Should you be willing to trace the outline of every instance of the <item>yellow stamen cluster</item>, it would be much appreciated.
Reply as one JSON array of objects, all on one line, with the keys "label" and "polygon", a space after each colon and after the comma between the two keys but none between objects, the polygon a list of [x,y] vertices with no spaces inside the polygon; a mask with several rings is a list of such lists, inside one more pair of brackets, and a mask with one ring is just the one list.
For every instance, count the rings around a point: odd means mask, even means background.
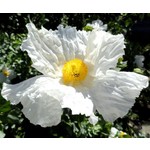
[{"label": "yellow stamen cluster", "polygon": [[2,72],[4,76],[8,77],[10,75],[10,71],[6,69],[3,69]]},{"label": "yellow stamen cluster", "polygon": [[64,84],[75,85],[79,83],[84,80],[88,72],[88,69],[86,65],[82,60],[76,58],[74,59],[69,61],[64,64],[62,71],[63,76],[63,80]]}]

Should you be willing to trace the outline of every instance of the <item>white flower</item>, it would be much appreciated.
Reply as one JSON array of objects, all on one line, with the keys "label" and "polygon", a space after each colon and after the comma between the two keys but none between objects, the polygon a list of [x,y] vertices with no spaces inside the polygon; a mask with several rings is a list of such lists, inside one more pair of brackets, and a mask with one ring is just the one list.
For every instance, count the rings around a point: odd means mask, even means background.
[{"label": "white flower", "polygon": [[3,67],[2,70],[2,72],[0,72],[0,83],[6,82],[4,83],[10,83],[10,81],[16,77],[16,73],[12,70],[6,67]]},{"label": "white flower", "polygon": [[76,28],[68,26],[65,29],[62,25],[58,26],[58,30],[49,30],[49,31],[42,27],[42,30],[37,30],[33,23],[29,23],[27,26],[29,32],[28,37],[23,43],[21,47],[22,51],[27,51],[33,63],[33,67],[44,75],[34,77],[15,85],[7,84],[3,84],[2,95],[5,99],[10,100],[11,104],[17,104],[21,102],[23,106],[23,114],[34,124],[38,124],[44,127],[56,125],[61,121],[62,108],[69,108],[72,110],[72,114],[83,114],[90,117],[90,122],[95,123],[97,119],[93,112],[96,110],[103,115],[104,119],[108,121],[113,121],[119,117],[123,117],[134,103],[136,97],[138,97],[142,89],[148,86],[148,78],[139,74],[127,72],[118,72],[112,69],[116,67],[118,59],[124,54],[124,38],[122,34],[117,35],[113,35],[104,31],[94,30],[91,32],[81,31],[77,31]]},{"label": "white flower", "polygon": [[138,68],[143,68],[144,67],[144,63],[143,62],[145,59],[146,58],[142,55],[137,55],[134,57],[135,59],[134,63],[136,64]]},{"label": "white flower", "polygon": [[109,138],[113,138],[118,136],[117,135],[119,131],[119,130],[114,127],[112,127],[110,131],[110,132]]},{"label": "white flower", "polygon": [[102,25],[104,24],[103,23],[101,20],[95,20],[91,22],[93,23],[92,24],[88,23],[87,26],[89,26],[96,30],[100,30],[105,31],[107,30],[107,24]]},{"label": "white flower", "polygon": [[121,138],[125,135],[126,135],[128,134],[122,131],[120,131],[114,127],[112,127],[110,133],[109,138],[116,138],[120,137]]}]

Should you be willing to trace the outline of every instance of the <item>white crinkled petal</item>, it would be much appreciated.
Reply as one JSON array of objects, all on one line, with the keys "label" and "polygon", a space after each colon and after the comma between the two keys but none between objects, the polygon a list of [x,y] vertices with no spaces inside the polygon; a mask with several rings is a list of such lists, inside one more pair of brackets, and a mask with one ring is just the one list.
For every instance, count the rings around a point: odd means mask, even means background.
[{"label": "white crinkled petal", "polygon": [[57,125],[60,121],[62,112],[62,108],[69,108],[72,110],[72,114],[84,114],[87,116],[91,116],[92,113],[93,115],[93,104],[90,99],[87,98],[82,95],[82,93],[76,91],[76,89],[70,86],[66,86],[62,84],[59,83],[59,80],[50,78],[50,77],[41,76],[37,76],[37,77],[32,78],[22,82],[14,85],[8,84],[3,84],[2,95],[6,100],[10,100],[11,104],[17,104],[21,102],[23,106],[23,110],[22,110],[25,115],[30,121],[30,122],[34,124],[38,124],[44,127],[48,126]]},{"label": "white crinkled petal", "polygon": [[61,107],[60,102],[51,95],[48,94],[50,93],[45,92],[44,89],[40,91],[40,89],[35,89],[37,90],[32,92],[34,93],[30,93],[29,92],[28,97],[30,100],[27,100],[27,96],[23,97],[21,104],[22,102],[23,107],[22,111],[26,117],[30,120],[30,122],[36,125],[40,125],[43,127],[48,127],[56,125],[60,123],[61,119],[62,111]]},{"label": "white crinkled petal", "polygon": [[62,25],[59,25],[57,30],[54,32],[57,34],[61,41],[63,49],[63,52],[66,59],[66,61],[68,61],[72,59],[77,58],[84,59],[87,42],[88,36],[88,34],[90,34],[85,31],[77,31],[75,27],[72,27],[68,26],[64,28]]},{"label": "white crinkled petal", "polygon": [[100,114],[102,114],[105,120],[113,122],[114,120],[127,114],[129,109],[132,107],[135,102],[136,97],[138,97],[142,89],[147,87],[148,85],[148,78],[145,76],[134,73],[128,72],[119,72],[112,70],[108,70],[110,71],[107,71],[105,76],[100,79],[96,81],[95,80],[95,85],[93,87],[90,92],[91,99],[92,99],[96,109],[97,109]]},{"label": "white crinkled petal", "polygon": [[28,54],[32,60],[33,63],[32,66],[45,75],[48,75],[53,77],[57,77],[61,71],[60,70],[59,66],[60,66],[65,63],[65,58],[64,56],[61,42],[56,34],[52,31],[51,30],[49,31],[43,28],[40,30],[39,30],[35,27],[33,23],[29,23],[28,25],[27,23],[28,32],[28,36],[26,40],[24,40],[21,46],[21,48],[24,52],[24,50],[28,52]]},{"label": "white crinkled petal", "polygon": [[44,127],[56,125],[61,121],[62,108],[61,110],[60,100],[62,99],[64,93],[59,90],[59,88],[58,83],[51,79],[47,77],[42,76],[38,76],[14,85],[8,84],[3,84],[2,95],[5,99],[10,100],[11,104],[17,104],[21,102],[23,106],[23,110],[22,110],[25,116],[29,119],[31,123],[40,125]]},{"label": "white crinkled petal", "polygon": [[124,43],[124,37],[122,34],[114,35],[104,31],[99,31],[93,30],[90,34],[88,40],[87,49],[85,59],[86,57],[86,62],[92,64],[94,67],[93,75],[98,75],[102,73],[100,72],[104,72],[107,70],[111,68],[115,68],[119,58],[123,55],[124,55],[124,50],[123,50],[125,46]]},{"label": "white crinkled petal", "polygon": [[68,90],[68,95],[67,93],[63,100],[62,105],[63,108],[70,108],[72,110],[72,114],[74,115],[76,114],[80,114],[88,116],[91,116],[93,113],[93,104],[91,100],[86,97],[84,97],[82,93],[74,91],[75,92],[69,92]]},{"label": "white crinkled petal", "polygon": [[58,30],[54,31],[50,30],[49,31],[44,28],[44,27],[40,30],[37,29],[33,23],[29,23],[28,25],[27,23],[28,32],[28,36],[26,40],[24,40],[21,46],[21,49],[27,51],[33,63],[32,66],[45,75],[47,75],[55,78],[62,75],[61,72],[61,68],[64,64],[67,61],[75,58],[79,58],[84,59],[87,41],[88,37],[88,33],[84,31],[77,31],[76,28],[70,27],[68,26],[64,28],[62,25],[58,26]]}]

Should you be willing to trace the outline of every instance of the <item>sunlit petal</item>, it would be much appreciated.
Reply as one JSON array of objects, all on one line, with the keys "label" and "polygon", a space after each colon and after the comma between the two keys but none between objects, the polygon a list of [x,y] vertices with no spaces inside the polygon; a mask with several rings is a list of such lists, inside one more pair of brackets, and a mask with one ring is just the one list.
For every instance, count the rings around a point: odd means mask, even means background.
[{"label": "sunlit petal", "polygon": [[89,36],[87,47],[86,56],[86,61],[92,65],[94,66],[94,68],[93,75],[97,75],[101,74],[102,71],[103,73],[107,70],[111,68],[115,68],[119,58],[123,55],[124,55],[124,50],[123,50],[125,46],[124,45],[124,38],[122,34],[114,35],[111,34],[107,32],[103,31],[94,31],[96,30],[92,31],[90,35]]},{"label": "sunlit petal", "polygon": [[136,97],[138,97],[142,89],[147,87],[148,85],[148,78],[145,76],[140,75],[135,73],[125,72],[118,72],[111,70],[109,71],[108,71],[103,79],[98,79],[100,80],[95,81],[95,84],[91,90],[91,99],[92,99],[95,106],[99,113],[103,115],[104,119],[105,119],[108,121],[112,121],[112,122],[116,119],[120,117],[122,117],[127,114],[128,110],[132,107],[135,102]]}]

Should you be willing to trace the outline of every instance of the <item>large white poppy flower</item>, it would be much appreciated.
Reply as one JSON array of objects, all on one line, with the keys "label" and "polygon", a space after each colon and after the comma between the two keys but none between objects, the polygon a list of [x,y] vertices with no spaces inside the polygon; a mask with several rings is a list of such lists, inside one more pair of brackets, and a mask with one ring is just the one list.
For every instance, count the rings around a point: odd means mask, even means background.
[{"label": "large white poppy flower", "polygon": [[139,74],[127,72],[118,72],[112,69],[116,67],[118,59],[124,54],[124,38],[122,34],[117,35],[113,35],[104,31],[97,30],[97,29],[90,32],[81,31],[77,31],[76,28],[68,26],[64,28],[62,25],[58,25],[58,30],[46,30],[43,26],[41,30],[39,30],[35,27],[33,23],[29,23],[27,26],[29,32],[28,37],[23,43],[21,47],[22,51],[27,51],[33,63],[33,67],[44,75],[34,77],[18,84],[13,85],[7,84],[3,84],[2,95],[5,99],[10,100],[11,104],[17,104],[21,102],[23,106],[23,114],[34,124],[38,124],[44,127],[56,125],[61,121],[62,108],[69,108],[72,110],[72,114],[83,114],[90,117],[91,122],[95,123],[96,119],[93,112],[96,110],[103,115],[104,119],[108,121],[113,121],[119,117],[126,115],[130,107],[134,104],[135,98],[139,96],[141,90],[148,86],[148,78]]}]

